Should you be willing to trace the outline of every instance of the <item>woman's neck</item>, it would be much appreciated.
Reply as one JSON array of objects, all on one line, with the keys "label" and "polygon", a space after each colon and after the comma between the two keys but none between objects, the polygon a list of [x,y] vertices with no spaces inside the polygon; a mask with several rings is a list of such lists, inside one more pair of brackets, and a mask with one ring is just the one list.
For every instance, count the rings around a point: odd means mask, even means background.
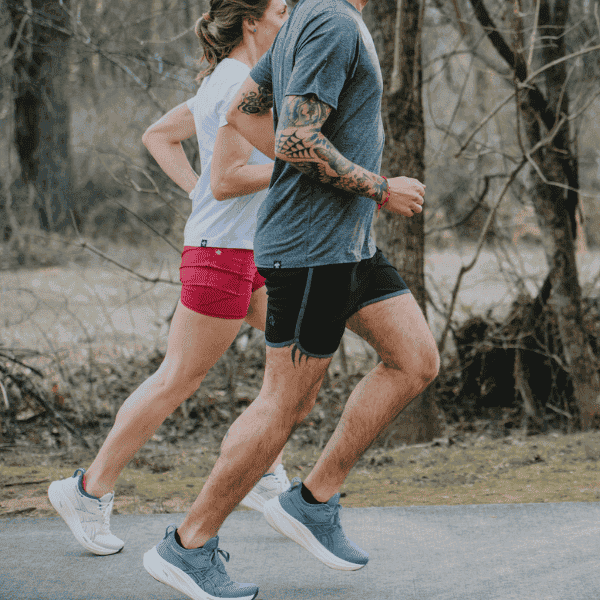
[{"label": "woman's neck", "polygon": [[251,68],[255,66],[260,58],[260,54],[253,40],[249,41],[244,40],[229,53],[228,58],[235,59]]}]

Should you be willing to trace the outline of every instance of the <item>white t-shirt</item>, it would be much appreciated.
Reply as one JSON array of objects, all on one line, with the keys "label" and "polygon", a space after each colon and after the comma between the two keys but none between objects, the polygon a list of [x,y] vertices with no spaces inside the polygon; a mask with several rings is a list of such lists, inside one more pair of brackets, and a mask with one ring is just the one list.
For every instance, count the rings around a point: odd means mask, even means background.
[{"label": "white t-shirt", "polygon": [[[212,194],[210,183],[211,164],[218,128],[227,125],[225,115],[239,88],[250,72],[250,68],[237,60],[225,58],[212,73],[204,79],[196,95],[186,102],[193,115],[198,139],[201,165],[201,175],[195,187],[190,194],[192,209],[184,230],[184,245],[198,247],[214,247],[252,249],[258,209],[267,193],[266,189],[259,192],[222,201],[217,201]],[[269,164],[273,161],[254,148],[247,165]]]}]

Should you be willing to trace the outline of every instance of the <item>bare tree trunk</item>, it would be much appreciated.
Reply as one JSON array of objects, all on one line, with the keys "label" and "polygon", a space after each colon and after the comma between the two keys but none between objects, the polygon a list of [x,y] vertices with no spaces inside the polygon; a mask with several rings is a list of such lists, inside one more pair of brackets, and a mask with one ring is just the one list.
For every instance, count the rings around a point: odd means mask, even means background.
[{"label": "bare tree trunk", "polygon": [[14,66],[14,59],[28,19],[23,16],[18,23],[14,22],[4,0],[0,0],[0,81],[0,221],[2,225],[0,229],[0,240],[9,242],[13,247],[18,258],[22,259],[25,248],[25,242],[21,234],[19,221],[15,213],[12,187],[19,174],[15,142],[15,123],[13,86]]},{"label": "bare tree trunk", "polygon": [[[392,176],[405,175],[425,181],[424,153],[425,149],[425,133],[422,98],[421,38],[424,4],[422,0],[387,0],[374,4],[375,22],[380,25],[377,34],[383,38],[384,52],[380,59],[385,82],[392,82],[384,93],[383,113],[386,132],[386,148],[384,160],[384,170]],[[378,245],[405,280],[423,311],[426,315],[426,295],[424,279],[424,213],[407,218],[382,210],[375,220],[375,232]],[[380,437],[388,443],[414,443],[430,440],[440,434],[438,412],[432,393],[432,387],[411,403]]]},{"label": "bare tree trunk", "polygon": [[21,49],[15,62],[15,96],[16,142],[24,182],[30,186],[35,211],[43,228],[52,229],[65,226],[70,220],[69,210],[72,202],[71,183],[70,117],[68,96],[69,92],[69,17],[64,7],[68,7],[68,0],[61,4],[50,0],[26,0],[22,8],[12,12],[15,23],[26,15],[35,15],[21,45]]},{"label": "bare tree trunk", "polygon": [[[597,364],[583,326],[581,296],[575,252],[576,221],[575,216],[578,200],[578,165],[576,151],[569,137],[569,99],[567,85],[566,62],[558,63],[545,71],[545,97],[536,84],[518,86],[528,78],[523,38],[525,30],[520,10],[511,11],[514,49],[509,47],[493,23],[482,0],[471,0],[477,18],[497,50],[514,71],[515,81],[518,87],[517,104],[525,135],[523,152],[530,155],[532,177],[535,183],[532,196],[548,266],[551,292],[548,302],[557,318],[565,363],[573,383],[575,400],[579,408],[581,425],[584,429],[590,426],[595,416],[600,416],[600,381]],[[540,0],[539,19],[543,63],[548,64],[566,55],[564,37],[566,31],[569,8],[569,0]]]}]

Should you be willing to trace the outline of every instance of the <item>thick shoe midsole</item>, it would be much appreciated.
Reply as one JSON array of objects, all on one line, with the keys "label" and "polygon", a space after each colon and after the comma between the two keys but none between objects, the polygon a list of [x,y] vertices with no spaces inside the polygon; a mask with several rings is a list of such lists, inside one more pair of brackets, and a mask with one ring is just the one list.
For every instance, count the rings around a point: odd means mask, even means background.
[{"label": "thick shoe midsole", "polygon": [[70,501],[64,494],[60,488],[58,483],[55,482],[49,486],[48,495],[51,504],[63,519],[73,534],[76,539],[84,548],[97,555],[108,555],[118,553],[122,548],[115,549],[101,546],[92,541],[82,528],[77,511]]},{"label": "thick shoe midsole", "polygon": [[232,598],[223,597],[211,595],[203,590],[183,571],[162,558],[154,547],[144,554],[143,563],[144,567],[149,574],[158,581],[167,585],[186,595],[193,600],[234,600],[254,600],[257,594]]},{"label": "thick shoe midsole", "polygon": [[357,570],[365,566],[364,564],[358,564],[347,561],[335,555],[322,545],[307,527],[292,516],[282,508],[278,498],[265,504],[264,516],[274,529],[285,535],[300,545],[312,554],[327,566],[333,569],[340,570]]}]

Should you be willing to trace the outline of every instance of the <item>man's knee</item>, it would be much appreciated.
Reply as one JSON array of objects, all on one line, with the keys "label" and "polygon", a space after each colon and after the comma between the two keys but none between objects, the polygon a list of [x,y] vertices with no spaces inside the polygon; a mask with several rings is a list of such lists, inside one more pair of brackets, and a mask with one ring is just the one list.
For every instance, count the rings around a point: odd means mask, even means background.
[{"label": "man's knee", "polygon": [[399,355],[394,360],[386,362],[386,366],[401,372],[404,376],[408,375],[413,381],[418,394],[422,391],[437,377],[440,367],[440,359],[438,351],[434,341],[433,340],[429,343],[422,344],[416,351],[409,353],[405,352]]},{"label": "man's knee", "polygon": [[439,373],[440,365],[440,357],[436,346],[433,344],[427,348],[427,349],[423,354],[421,362],[420,375],[425,387],[426,387],[436,378]]}]

